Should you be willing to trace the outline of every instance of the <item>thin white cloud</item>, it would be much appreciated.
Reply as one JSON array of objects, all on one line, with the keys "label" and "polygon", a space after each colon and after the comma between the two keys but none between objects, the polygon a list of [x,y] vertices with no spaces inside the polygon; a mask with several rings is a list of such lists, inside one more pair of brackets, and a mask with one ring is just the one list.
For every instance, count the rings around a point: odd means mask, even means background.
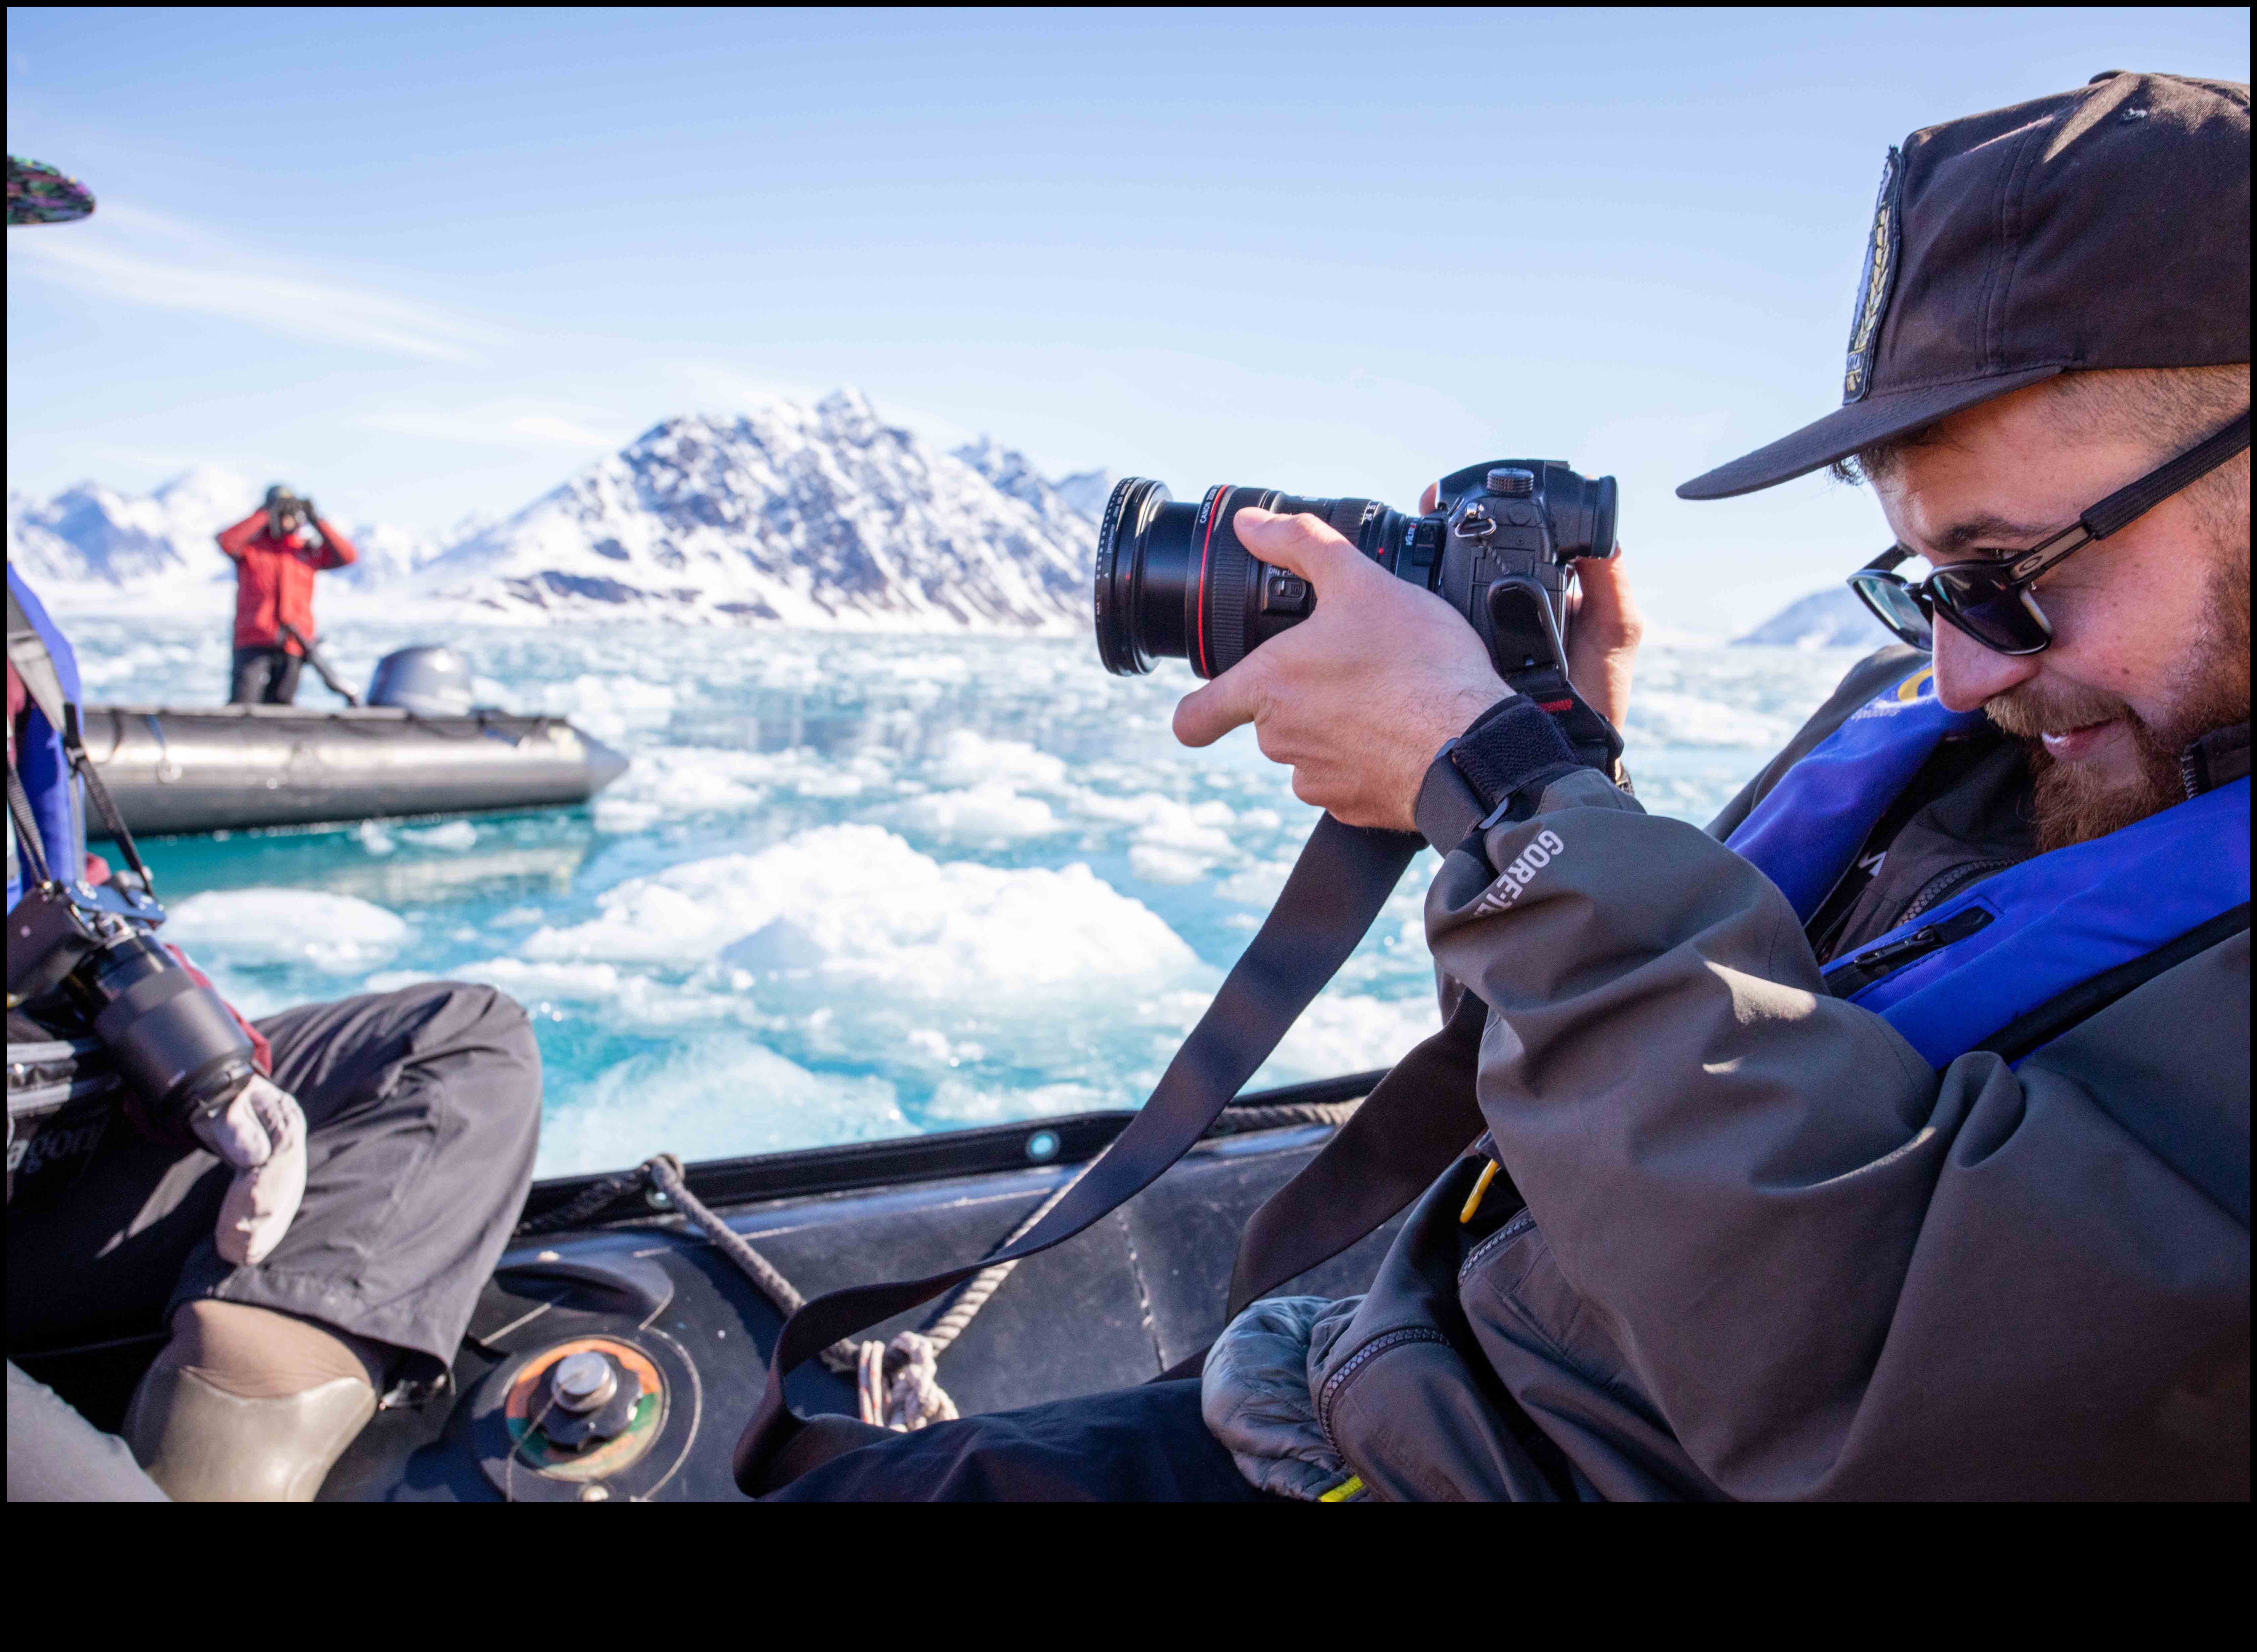
[{"label": "thin white cloud", "polygon": [[605,435],[562,412],[531,410],[514,405],[503,407],[470,407],[442,411],[397,409],[368,414],[361,421],[366,428],[451,442],[527,449],[609,450],[619,447],[625,438]]},{"label": "thin white cloud", "polygon": [[63,285],[150,307],[221,316],[288,335],[429,360],[473,364],[480,359],[474,346],[503,342],[504,334],[442,309],[322,274],[292,270],[262,251],[254,264],[251,250],[158,213],[104,202],[88,224],[11,237],[8,245],[10,265]]}]

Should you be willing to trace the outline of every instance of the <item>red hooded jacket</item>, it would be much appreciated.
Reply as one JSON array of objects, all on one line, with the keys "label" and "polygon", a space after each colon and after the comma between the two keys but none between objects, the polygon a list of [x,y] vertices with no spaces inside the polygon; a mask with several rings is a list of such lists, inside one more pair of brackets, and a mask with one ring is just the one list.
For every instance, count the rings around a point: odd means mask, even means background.
[{"label": "red hooded jacket", "polygon": [[285,539],[272,533],[264,508],[216,534],[218,547],[237,564],[238,588],[234,645],[238,647],[283,647],[293,655],[301,653],[295,644],[287,641],[281,626],[286,623],[310,639],[315,635],[312,604],[315,572],[349,565],[357,558],[354,546],[324,519],[315,520],[323,541],[317,547],[294,533]]}]

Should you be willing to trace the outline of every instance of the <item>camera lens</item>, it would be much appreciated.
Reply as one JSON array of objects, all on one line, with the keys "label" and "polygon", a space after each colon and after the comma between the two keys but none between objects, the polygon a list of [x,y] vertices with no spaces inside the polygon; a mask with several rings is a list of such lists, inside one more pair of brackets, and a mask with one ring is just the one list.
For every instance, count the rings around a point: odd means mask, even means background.
[{"label": "camera lens", "polygon": [[1157,657],[1183,657],[1186,653],[1185,612],[1187,592],[1195,599],[1196,582],[1190,566],[1189,527],[1195,508],[1173,503],[1165,485],[1151,479],[1128,477],[1116,485],[1109,499],[1100,531],[1095,568],[1095,618],[1100,659],[1110,673],[1124,675],[1148,674]]},{"label": "camera lens", "polygon": [[1251,506],[1285,514],[1314,513],[1383,565],[1404,518],[1369,500],[1299,498],[1264,489],[1224,485],[1210,489],[1198,505],[1176,502],[1157,481],[1131,477],[1118,484],[1108,502],[1100,534],[1095,568],[1096,631],[1101,661],[1114,674],[1142,674],[1161,658],[1185,658],[1201,678],[1212,678],[1236,664],[1253,647],[1305,619],[1314,611],[1315,595],[1300,577],[1256,559],[1238,540],[1233,521],[1238,511]]},{"label": "camera lens", "polygon": [[223,1104],[254,1074],[251,1041],[215,992],[175,962],[152,937],[138,931],[110,941],[73,977],[94,1013],[95,1029],[126,1079],[153,1104],[159,1117],[178,1120]]}]

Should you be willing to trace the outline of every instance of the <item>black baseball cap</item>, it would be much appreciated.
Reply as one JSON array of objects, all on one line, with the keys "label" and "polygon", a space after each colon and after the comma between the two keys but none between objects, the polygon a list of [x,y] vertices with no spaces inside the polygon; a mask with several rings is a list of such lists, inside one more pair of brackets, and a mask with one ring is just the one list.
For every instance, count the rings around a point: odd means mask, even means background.
[{"label": "black baseball cap", "polygon": [[2250,360],[2250,98],[2246,84],[2112,70],[2081,88],[1915,131],[1888,155],[1865,254],[1838,411],[1677,488],[1684,499],[1720,499],[1770,487],[1965,408],[2068,371],[2242,364]]}]

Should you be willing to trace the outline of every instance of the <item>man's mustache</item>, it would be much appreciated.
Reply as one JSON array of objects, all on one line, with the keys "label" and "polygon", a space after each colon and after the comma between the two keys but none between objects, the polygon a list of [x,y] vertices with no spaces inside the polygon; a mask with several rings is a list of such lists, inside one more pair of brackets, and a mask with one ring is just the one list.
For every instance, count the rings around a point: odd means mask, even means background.
[{"label": "man's mustache", "polygon": [[2031,740],[2046,732],[2059,733],[2119,718],[2140,722],[2127,702],[2111,693],[2078,685],[2044,685],[2030,681],[1986,702],[1984,712],[2003,732]]}]

